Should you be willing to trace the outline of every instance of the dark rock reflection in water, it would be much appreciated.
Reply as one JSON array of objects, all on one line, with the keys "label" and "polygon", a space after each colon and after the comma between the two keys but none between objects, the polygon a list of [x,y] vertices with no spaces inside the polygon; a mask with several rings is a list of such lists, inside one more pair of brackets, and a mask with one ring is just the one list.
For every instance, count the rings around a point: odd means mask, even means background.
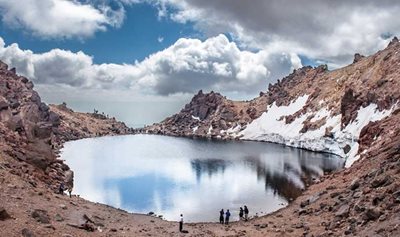
[{"label": "dark rock reflection in water", "polygon": [[187,221],[218,221],[218,211],[222,208],[231,210],[233,220],[237,219],[238,207],[245,205],[249,206],[252,214],[266,214],[285,206],[291,200],[297,197],[311,180],[327,172],[343,167],[343,159],[334,156],[285,147],[281,145],[257,142],[195,140],[191,139],[149,135],[135,135],[133,136],[107,137],[81,140],[67,143],[62,152],[62,156],[75,172],[75,192],[92,201],[104,203],[130,211],[145,213],[152,211],[163,216],[169,220],[177,220],[180,213],[184,213]]}]

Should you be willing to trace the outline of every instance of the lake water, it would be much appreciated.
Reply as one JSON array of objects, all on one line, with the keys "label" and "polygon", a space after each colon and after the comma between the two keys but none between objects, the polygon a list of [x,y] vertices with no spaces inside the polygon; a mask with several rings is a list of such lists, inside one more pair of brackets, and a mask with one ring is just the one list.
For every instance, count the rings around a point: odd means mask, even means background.
[{"label": "lake water", "polygon": [[250,215],[263,215],[274,211],[287,205],[289,201],[297,197],[311,180],[323,174],[343,167],[343,159],[331,155],[311,152],[270,143],[235,141],[214,141],[151,135],[133,135],[129,136],[107,137],[81,140],[65,143],[61,156],[75,173],[74,193],[89,200],[106,204],[133,212],[142,213],[154,212],[168,220],[178,220],[181,212],[187,222],[218,221],[220,208],[231,209],[231,220],[237,220],[239,207],[245,205],[249,207]]}]

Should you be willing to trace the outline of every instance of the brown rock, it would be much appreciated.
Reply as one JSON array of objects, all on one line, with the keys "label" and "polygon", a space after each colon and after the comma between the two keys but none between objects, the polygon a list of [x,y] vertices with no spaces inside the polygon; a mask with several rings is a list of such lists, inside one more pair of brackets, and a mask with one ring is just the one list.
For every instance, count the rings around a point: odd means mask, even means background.
[{"label": "brown rock", "polygon": [[382,214],[383,213],[379,210],[381,209],[375,208],[367,208],[363,216],[363,220],[368,221],[373,221],[378,219]]},{"label": "brown rock", "polygon": [[0,221],[3,221],[11,218],[11,217],[6,210],[2,207],[0,207]]},{"label": "brown rock", "polygon": [[360,182],[359,179],[355,178],[357,179],[355,179],[351,182],[350,187],[351,190],[355,190],[360,186]]},{"label": "brown rock", "polygon": [[41,223],[45,224],[49,224],[50,223],[50,219],[47,213],[47,211],[39,209],[35,209],[32,213],[31,216],[36,220]]},{"label": "brown rock", "polygon": [[343,204],[335,214],[336,217],[339,217],[344,218],[348,217],[349,213],[350,210],[349,205],[345,204],[344,206]]},{"label": "brown rock", "polygon": [[21,232],[22,236],[25,237],[34,237],[36,236],[32,231],[27,228],[24,228]]},{"label": "brown rock", "polygon": [[364,58],[366,57],[358,53],[357,52],[354,56],[353,64],[354,63],[356,63],[360,61]]},{"label": "brown rock", "polygon": [[385,175],[386,176],[381,176],[376,178],[371,182],[371,186],[372,188],[376,188],[381,186],[385,186],[389,184],[390,184],[390,177]]}]

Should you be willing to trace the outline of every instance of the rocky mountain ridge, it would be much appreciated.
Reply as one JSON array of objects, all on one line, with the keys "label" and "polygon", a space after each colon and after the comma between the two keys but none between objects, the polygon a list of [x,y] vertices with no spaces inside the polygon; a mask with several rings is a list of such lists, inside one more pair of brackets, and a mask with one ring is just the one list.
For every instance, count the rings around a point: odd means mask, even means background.
[{"label": "rocky mountain ridge", "polygon": [[288,76],[268,86],[267,92],[261,92],[260,96],[250,101],[232,101],[221,95],[213,92],[205,94],[201,91],[178,113],[161,122],[144,128],[142,132],[177,136],[200,137],[223,139],[239,139],[274,142],[307,149],[332,153],[349,158],[349,165],[355,160],[364,147],[359,144],[361,130],[370,122],[376,121],[390,115],[400,107],[400,43],[395,37],[386,48],[373,55],[366,57],[356,54],[353,63],[343,68],[329,71],[326,65],[322,65],[315,68],[308,66],[295,70]]},{"label": "rocky mountain ridge", "polygon": [[56,114],[60,117],[60,123],[58,127],[56,137],[59,139],[58,144],[62,144],[67,141],[75,140],[85,138],[104,136],[124,135],[133,133],[133,129],[128,127],[125,123],[117,120],[113,117],[109,117],[103,113],[96,111],[93,113],[88,113],[76,112],[71,109],[67,107],[66,103],[58,105],[49,104],[50,111]]},{"label": "rocky mountain ridge", "polygon": [[114,118],[108,118],[101,114],[79,113],[75,112],[63,105],[48,105],[42,102],[40,96],[33,88],[33,83],[23,76],[16,75],[16,68],[9,69],[7,64],[0,62],[0,152],[4,154],[1,160],[10,170],[13,174],[19,175],[33,184],[44,183],[56,191],[60,182],[64,182],[69,186],[73,186],[73,174],[67,165],[57,158],[57,152],[64,142],[84,138],[97,136],[130,134],[133,131],[123,123],[118,121]]}]

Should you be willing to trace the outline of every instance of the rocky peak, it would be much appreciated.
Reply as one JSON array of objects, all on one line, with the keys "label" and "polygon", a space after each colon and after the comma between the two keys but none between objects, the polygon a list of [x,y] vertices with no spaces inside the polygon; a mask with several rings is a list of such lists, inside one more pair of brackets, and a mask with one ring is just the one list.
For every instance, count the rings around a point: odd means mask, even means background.
[{"label": "rocky peak", "polygon": [[399,44],[399,39],[395,36],[391,41],[388,46],[389,47],[396,45],[398,42]]},{"label": "rocky peak", "polygon": [[365,56],[358,53],[357,52],[354,56],[353,64],[354,63],[356,63],[360,61],[364,58],[365,58]]},{"label": "rocky peak", "polygon": [[196,96],[194,96],[190,103],[186,105],[184,110],[187,112],[190,112],[193,116],[197,117],[202,120],[206,119],[209,114],[215,111],[224,98],[221,94],[211,91],[210,93],[204,94],[201,89]]}]

